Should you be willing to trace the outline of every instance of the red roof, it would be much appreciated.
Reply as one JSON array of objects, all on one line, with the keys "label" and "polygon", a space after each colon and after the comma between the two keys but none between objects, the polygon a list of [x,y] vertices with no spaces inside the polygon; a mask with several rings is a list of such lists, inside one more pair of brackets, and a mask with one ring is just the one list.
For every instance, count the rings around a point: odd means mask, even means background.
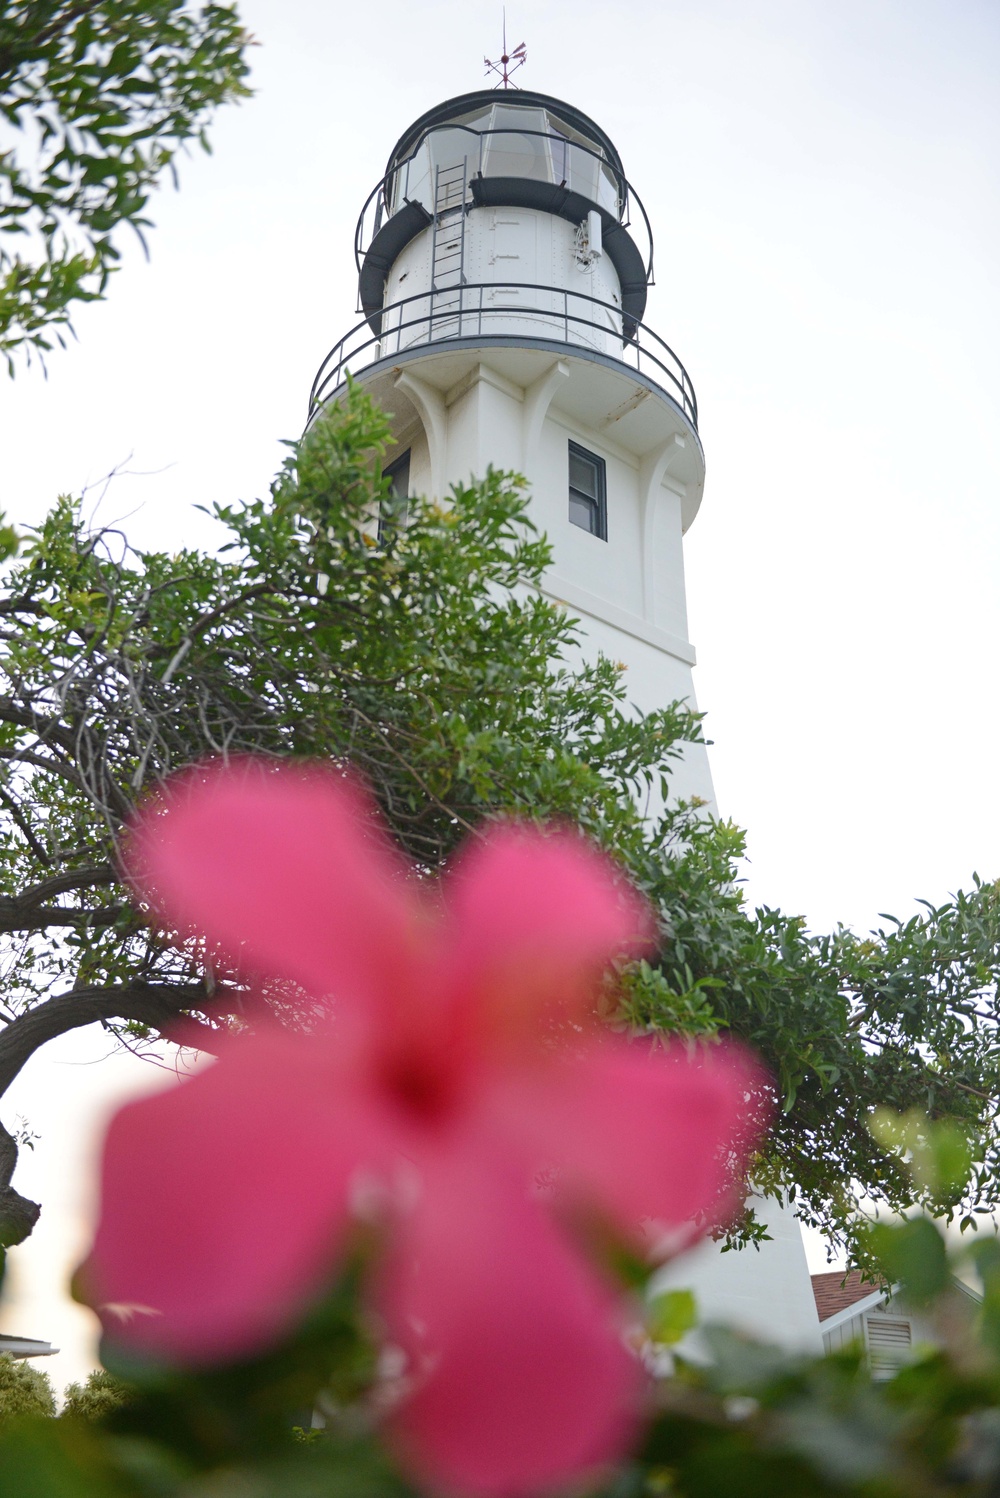
[{"label": "red roof", "polygon": [[875,1282],[863,1279],[859,1270],[853,1270],[845,1274],[843,1269],[811,1275],[811,1281],[819,1319],[822,1323],[837,1313],[866,1298],[880,1288]]}]

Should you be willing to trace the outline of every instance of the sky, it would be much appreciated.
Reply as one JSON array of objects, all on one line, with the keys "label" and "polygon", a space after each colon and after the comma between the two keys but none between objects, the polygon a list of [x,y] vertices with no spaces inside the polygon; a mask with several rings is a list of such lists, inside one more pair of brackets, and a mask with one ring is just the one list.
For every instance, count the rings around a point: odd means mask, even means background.
[{"label": "sky", "polygon": [[[1000,360],[1000,10],[992,0],[672,0],[666,3],[508,5],[508,42],[527,42],[523,85],[577,104],[611,135],[654,226],[657,278],[644,319],[679,353],[696,386],[708,471],[704,503],[685,543],[690,634],[698,650],[697,685],[721,810],[748,830],[747,895],[828,929],[838,920],[862,930],[983,877],[1000,877],[999,713],[994,678],[1000,623]],[[486,85],[481,57],[500,53],[499,4],[335,6],[312,0],[246,0],[240,9],[255,38],[251,100],[216,117],[211,157],[195,150],[152,206],[149,261],[129,234],[107,303],[79,311],[75,341],[0,389],[0,503],[16,523],[31,524],[60,492],[82,493],[102,522],[120,521],[140,545],[213,544],[214,528],[197,507],[261,494],[302,425],[311,378],[329,347],[356,322],[355,219],[405,126],[438,101]],[[10,1101],[40,1136],[15,1182],[46,1205],[37,1233],[19,1253],[0,1327],[57,1342],[67,1350],[50,1361],[57,1384],[84,1372],[94,1356],[87,1313],[67,1307],[60,1281],[86,1240],[96,1126],[117,1098],[164,1079],[126,1055],[107,1061],[108,1039],[99,1032],[52,1045],[25,1070]]]}]

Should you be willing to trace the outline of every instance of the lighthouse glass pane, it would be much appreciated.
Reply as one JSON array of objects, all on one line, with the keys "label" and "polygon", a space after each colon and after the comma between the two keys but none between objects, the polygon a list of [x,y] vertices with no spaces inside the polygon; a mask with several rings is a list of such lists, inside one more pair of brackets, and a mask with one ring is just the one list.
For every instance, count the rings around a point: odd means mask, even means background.
[{"label": "lighthouse glass pane", "polygon": [[[421,138],[408,157],[403,158],[391,174],[386,191],[391,213],[398,211],[406,200],[421,202],[429,211],[433,211],[433,188],[434,166],[442,163],[446,166],[460,160],[463,154],[469,156],[470,172],[478,168],[480,154],[480,132],[488,128],[492,114],[492,106],[484,110],[480,108],[456,119],[451,126],[432,128]],[[458,125],[468,126],[463,130],[456,129]],[[439,138],[445,142],[438,146]]]},{"label": "lighthouse glass pane", "polygon": [[490,134],[486,137],[484,156],[484,176],[509,176],[539,180],[550,180],[550,165],[546,136],[548,128],[544,111],[506,106],[495,106]]},{"label": "lighthouse glass pane", "polygon": [[573,443],[569,443],[569,506],[568,517],[571,523],[603,540],[607,538],[606,513],[606,468],[604,460]]},{"label": "lighthouse glass pane", "polygon": [[546,128],[550,136],[550,153],[555,183],[565,182],[569,188],[618,216],[618,191],[614,172],[605,160],[601,147],[594,141],[585,137],[549,111],[546,115]]},{"label": "lighthouse glass pane", "polygon": [[598,186],[601,164],[595,156],[586,148],[571,143],[569,147],[570,167],[568,182],[569,188],[592,202],[598,201]]},{"label": "lighthouse glass pane", "polygon": [[402,208],[405,201],[420,201],[429,212],[433,212],[433,188],[430,146],[426,137],[409,160],[401,164],[394,176],[391,198],[391,208],[394,213]]},{"label": "lighthouse glass pane", "polygon": [[623,194],[619,187],[618,179],[607,164],[602,163],[599,170],[598,180],[597,203],[620,219],[622,215],[622,205],[621,198]]},{"label": "lighthouse glass pane", "polygon": [[429,138],[432,167],[437,175],[438,186],[443,189],[448,182],[456,181],[461,184],[463,163],[468,161],[471,169],[466,176],[478,167],[479,140],[476,135],[464,130],[448,129],[434,132]]}]

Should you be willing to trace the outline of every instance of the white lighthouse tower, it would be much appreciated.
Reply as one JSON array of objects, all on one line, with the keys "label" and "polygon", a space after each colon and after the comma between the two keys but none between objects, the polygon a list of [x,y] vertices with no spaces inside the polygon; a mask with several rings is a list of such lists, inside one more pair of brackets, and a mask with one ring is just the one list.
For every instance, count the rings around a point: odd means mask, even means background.
[{"label": "white lighthouse tower", "polygon": [[[579,616],[593,645],[626,664],[629,697],[643,710],[694,697],[684,589],[682,536],[697,514],[705,476],[694,389],[678,357],[642,320],[653,263],[648,219],[608,135],[576,108],[539,94],[520,90],[475,92],[436,106],[404,132],[362,214],[355,239],[363,320],[332,349],[313,386],[313,404],[329,399],[349,369],[393,416],[398,458],[393,471],[400,491],[445,497],[451,484],[484,474],[488,464],[525,473],[532,490],[532,518],[554,545],[554,564],[545,588]],[[713,800],[705,750],[692,747],[678,770],[677,793]]]},{"label": "white lighthouse tower", "polygon": [[[576,107],[532,91],[492,91],[468,93],[430,109],[401,136],[360,217],[355,240],[362,321],[342,338],[323,362],[311,392],[312,413],[336,395],[349,370],[392,417],[397,457],[389,470],[398,500],[416,492],[437,497],[493,467],[522,471],[531,485],[531,518],[553,545],[554,559],[544,590],[581,620],[587,648],[625,663],[628,698],[643,711],[694,698],[684,583],[683,537],[700,508],[705,472],[693,385],[675,352],[643,322],[654,254],[649,220],[608,135]],[[697,1288],[703,1314],[734,1320],[775,1341],[821,1351],[819,1328],[799,1229],[792,1215],[770,1205],[766,1213],[775,1239],[761,1250],[720,1256],[712,1245],[676,1265],[670,1278]],[[671,782],[676,794],[715,804],[705,747],[690,745]]]}]

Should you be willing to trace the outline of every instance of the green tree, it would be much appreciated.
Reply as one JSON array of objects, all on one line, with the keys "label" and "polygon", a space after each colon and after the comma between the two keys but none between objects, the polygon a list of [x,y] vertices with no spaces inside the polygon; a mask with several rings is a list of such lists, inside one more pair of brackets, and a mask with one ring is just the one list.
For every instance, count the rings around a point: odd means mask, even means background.
[{"label": "green tree", "polygon": [[[370,522],[385,486],[372,472],[387,439],[386,420],[353,390],[340,420],[321,427],[280,475],[270,500],[218,510],[233,539],[221,554],[133,555],[117,535],[87,535],[71,502],[61,500],[12,566],[0,604],[0,815],[9,834],[0,853],[0,932],[5,934],[2,988],[6,1028],[0,1031],[0,1094],[43,1041],[94,1020],[124,1022],[131,1037],[170,1033],[179,1013],[194,1012],[206,1050],[214,1047],[213,1027],[241,1008],[240,992],[149,932],[118,880],[116,843],[136,798],[172,771],[206,755],[241,752],[349,757],[367,774],[400,842],[430,870],[481,817],[500,811],[574,816],[610,844],[638,821],[633,794],[665,775],[682,737],[697,730],[689,714],[672,708],[641,721],[624,712],[619,672],[607,660],[572,670],[561,660],[577,633],[573,622],[530,590],[548,565],[549,549],[526,522],[522,488],[498,474],[456,492],[450,509],[415,503],[406,529],[381,548],[372,543]],[[30,1231],[36,1210],[9,1190],[16,1150],[9,1134],[0,1176],[7,1243]]]},{"label": "green tree", "polygon": [[75,303],[100,299],[120,257],[113,231],[127,223],[142,238],[150,194],[185,142],[196,137],[207,150],[206,124],[215,106],[245,95],[247,37],[232,6],[209,4],[195,11],[182,0],[4,0],[0,5],[0,115],[18,143],[0,152],[0,348],[13,374],[15,350],[49,350],[51,332],[60,340]]},{"label": "green tree", "polygon": [[[449,506],[414,500],[406,526],[375,543],[387,423],[354,388],[341,409],[291,455],[268,500],[217,508],[230,540],[220,553],[133,554],[119,535],[87,533],[72,502],[62,500],[12,563],[0,602],[0,815],[7,835],[0,853],[0,931],[4,932],[0,1096],[38,1045],[69,1029],[101,1020],[134,1042],[175,1033],[179,1016],[207,1051],[241,1012],[242,993],[226,973],[203,971],[194,952],[178,953],[144,925],[118,879],[117,840],[132,805],[169,773],[204,756],[248,752],[353,760],[368,777],[397,840],[430,874],[486,816],[570,817],[623,861],[659,911],[661,938],[656,956],[626,972],[610,1022],[655,1032],[708,1036],[726,1028],[758,1049],[773,1070],[777,1126],[754,1174],[764,1190],[790,1190],[805,1219],[865,1252],[858,1230],[861,1196],[901,1209],[918,1197],[971,1221],[994,1204],[999,1142],[993,1118],[1000,1087],[996,1038],[1000,891],[990,883],[873,936],[809,934],[800,918],[745,908],[736,878],[741,832],[676,803],[650,821],[640,809],[667,796],[672,763],[700,724],[676,705],[643,717],[628,710],[621,670],[606,659],[575,665],[576,623],[537,591],[551,552],[528,522],[522,482],[496,473],[455,491]],[[916,1189],[897,1155],[869,1131],[869,1116],[878,1105],[954,1120],[975,1144],[962,1180]],[[15,1243],[29,1231],[37,1209],[10,1187],[16,1143],[0,1133],[0,1238]],[[275,991],[271,1005],[284,1014],[288,995]]]},{"label": "green tree", "polygon": [[90,1421],[102,1421],[126,1404],[131,1396],[128,1386],[105,1369],[96,1369],[91,1371],[83,1383],[74,1382],[66,1386],[61,1417],[69,1419],[80,1419]]},{"label": "green tree", "polygon": [[27,1361],[15,1359],[7,1354],[0,1354],[0,1428],[17,1417],[36,1415],[51,1416],[55,1415],[55,1400],[52,1384],[48,1374],[31,1366]]}]

